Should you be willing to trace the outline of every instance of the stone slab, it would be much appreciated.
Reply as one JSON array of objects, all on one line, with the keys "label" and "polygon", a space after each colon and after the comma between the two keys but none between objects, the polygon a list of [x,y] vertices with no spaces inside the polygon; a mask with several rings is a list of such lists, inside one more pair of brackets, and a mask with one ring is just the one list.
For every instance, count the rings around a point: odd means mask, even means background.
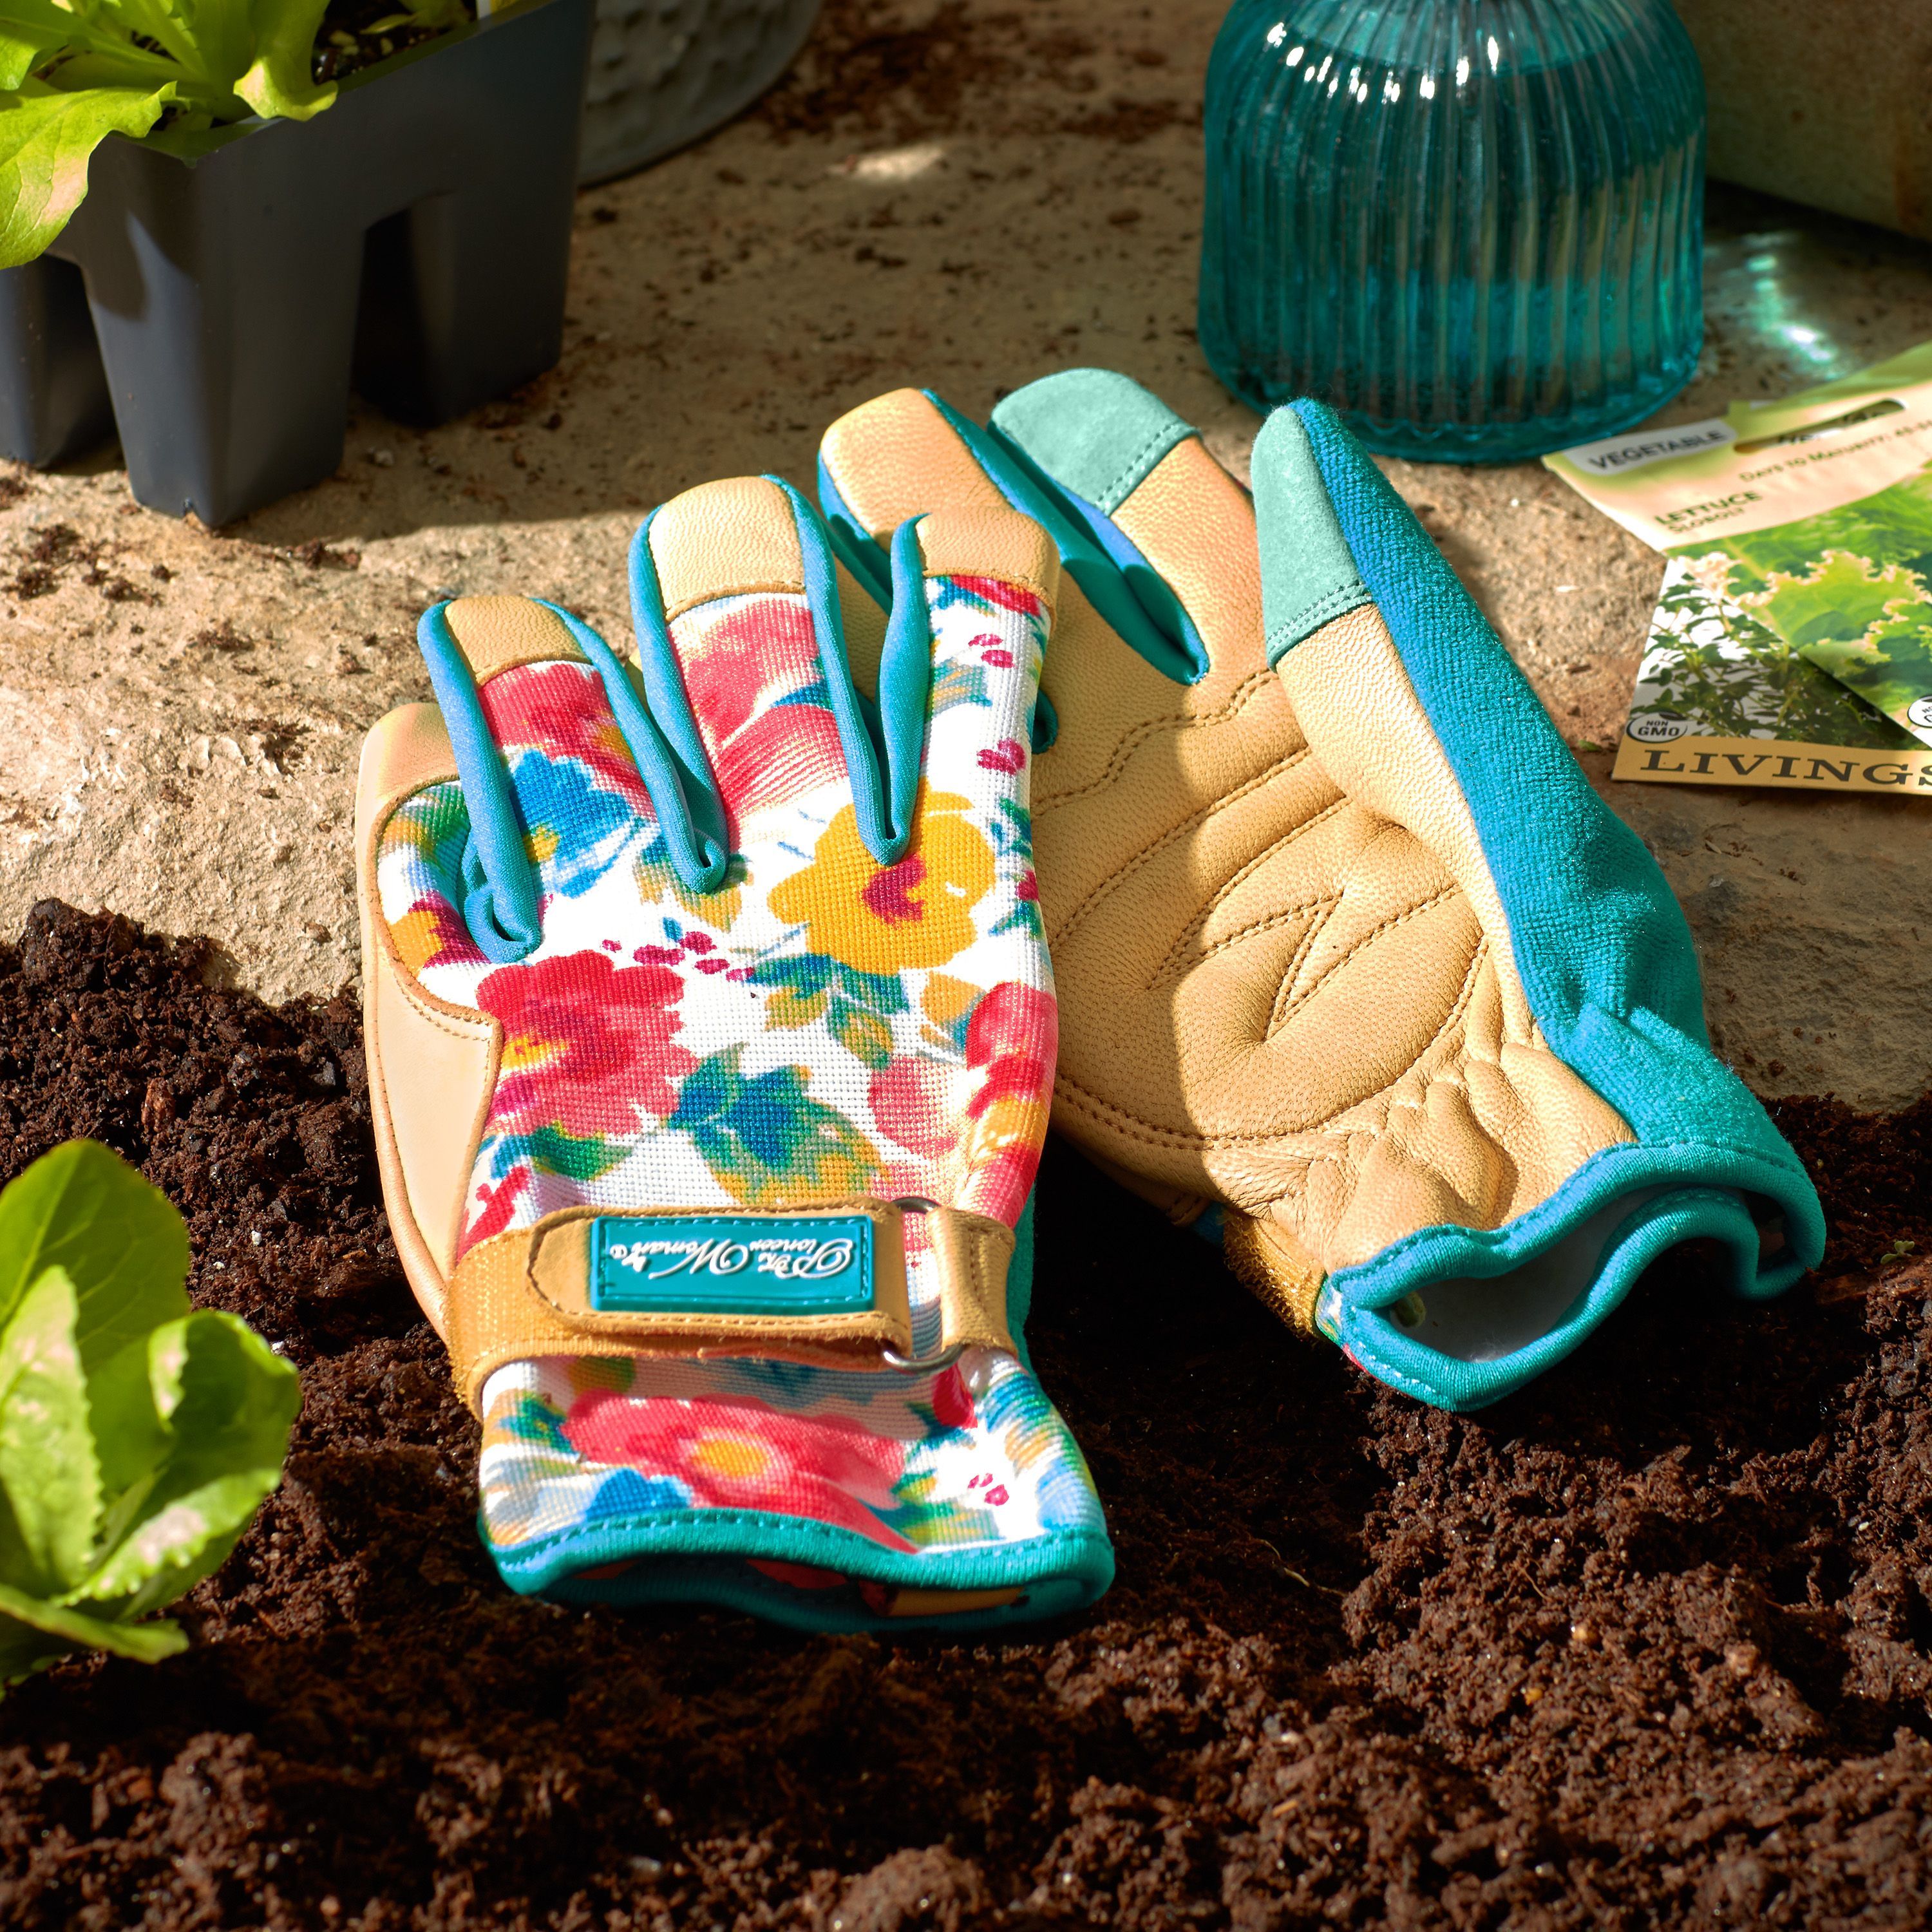
[{"label": "stone slab", "polygon": [[[520,396],[441,430],[416,432],[358,408],[337,477],[220,533],[136,507],[111,454],[74,473],[0,476],[0,927],[47,893],[219,941],[224,970],[271,998],[333,992],[356,971],[349,821],[359,736],[391,704],[428,694],[412,640],[415,617],[436,594],[511,590],[554,598],[622,638],[625,542],[644,509],[707,477],[772,470],[808,483],[818,432],[835,415],[890,386],[923,382],[974,413],[1033,376],[1078,363],[1124,368],[1202,424],[1216,454],[1241,472],[1256,419],[1220,391],[1201,358],[1192,326],[1201,199],[1198,101],[1220,0],[1123,6],[1088,0],[949,0],[941,7],[834,0],[800,69],[764,107],[690,151],[580,199],[566,351],[559,369]],[[1610,784],[1607,772],[1661,564],[1534,465],[1473,470],[1394,463],[1390,472],[1484,605],[1605,795],[1652,844],[1685,904],[1702,946],[1720,1046],[1765,1094],[1829,1090],[1868,1108],[1902,1103],[1932,1079],[1921,935],[1932,933],[1931,820],[1912,802]],[[1665,419],[1713,413],[1732,394],[1774,395],[1932,338],[1932,257],[1899,238],[1727,190],[1712,190],[1708,342],[1698,381]]]}]

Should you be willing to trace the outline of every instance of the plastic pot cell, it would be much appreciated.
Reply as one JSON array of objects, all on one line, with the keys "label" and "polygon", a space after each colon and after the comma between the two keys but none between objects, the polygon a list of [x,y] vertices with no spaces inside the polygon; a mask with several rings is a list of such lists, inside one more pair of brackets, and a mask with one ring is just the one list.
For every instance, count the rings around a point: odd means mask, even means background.
[{"label": "plastic pot cell", "polygon": [[806,39],[820,10],[820,0],[598,0],[580,160],[580,178],[592,182],[631,171],[697,139],[742,110],[778,80]]},{"label": "plastic pot cell", "polygon": [[0,453],[44,467],[77,455],[117,425],[135,497],[148,507],[219,525],[332,475],[342,460],[350,386],[395,419],[426,426],[447,421],[542,374],[560,355],[580,109],[594,0],[529,1],[344,81],[334,105],[310,121],[250,122],[188,142],[111,137],[93,155],[88,198],[46,256],[0,275]]}]

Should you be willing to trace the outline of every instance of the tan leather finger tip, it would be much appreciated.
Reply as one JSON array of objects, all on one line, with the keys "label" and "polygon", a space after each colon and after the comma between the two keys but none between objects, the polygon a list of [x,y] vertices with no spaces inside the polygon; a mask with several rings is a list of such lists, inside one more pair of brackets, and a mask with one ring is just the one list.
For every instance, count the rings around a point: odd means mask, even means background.
[{"label": "tan leather finger tip", "polygon": [[531,664],[557,661],[588,662],[560,617],[552,610],[531,599],[508,595],[458,598],[445,605],[445,619],[478,686],[504,671]]},{"label": "tan leather finger tip", "polygon": [[1006,500],[929,397],[919,389],[905,388],[876,398],[841,418],[827,430],[821,442],[820,456],[839,494],[868,533],[876,537],[889,533],[908,518],[943,507],[1004,509]]},{"label": "tan leather finger tip", "polygon": [[743,477],[709,482],[671,499],[658,510],[650,522],[649,541],[668,620],[719,596],[756,592],[800,592],[804,588],[804,567],[791,502],[782,489],[763,477]]},{"label": "tan leather finger tip", "polygon": [[1058,596],[1060,567],[1057,549],[1041,526],[1028,517],[1003,506],[940,508],[924,517],[917,526],[924,570],[927,576],[955,575],[977,576],[1012,583],[1032,590],[1052,608]]}]

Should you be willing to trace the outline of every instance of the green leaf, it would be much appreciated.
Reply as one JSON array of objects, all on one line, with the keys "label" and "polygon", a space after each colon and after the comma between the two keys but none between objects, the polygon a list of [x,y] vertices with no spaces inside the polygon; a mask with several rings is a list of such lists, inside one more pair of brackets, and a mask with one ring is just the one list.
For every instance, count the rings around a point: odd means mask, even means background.
[{"label": "green leaf", "polygon": [[310,71],[316,34],[326,8],[327,0],[254,0],[250,14],[256,52],[252,65],[235,83],[235,92],[262,116],[306,119],[330,106],[336,96],[334,83],[314,84]]},{"label": "green leaf", "polygon": [[525,1159],[536,1169],[580,1180],[596,1179],[620,1163],[628,1150],[625,1144],[596,1135],[574,1136],[560,1128],[547,1124],[526,1134],[510,1138],[499,1157],[498,1173],[506,1171],[506,1162]]},{"label": "green leaf", "polygon": [[131,1342],[88,1377],[86,1388],[94,1448],[99,1460],[106,1522],[100,1533],[109,1537],[118,1534],[113,1525],[131,1521],[166,1454],[170,1438],[163,1411],[158,1405],[150,1352],[158,1338],[180,1328],[179,1323],[167,1324],[154,1336]]},{"label": "green leaf", "polygon": [[1765,591],[1746,595],[1739,602],[1765,620],[1796,648],[1826,640],[1852,641],[1868,632],[1904,605],[1923,602],[1924,586],[1904,564],[1891,562],[1881,567],[1870,558],[1840,549],[1828,551],[1805,576],[1773,572]]},{"label": "green leaf", "polygon": [[166,1198],[107,1148],[90,1140],[66,1142],[36,1162],[0,1193],[0,1324],[4,1324],[24,1290],[50,1266],[64,1269],[77,1296],[76,1337],[87,1377],[135,1341],[144,1342],[154,1328],[187,1314],[188,1240],[181,1216]]},{"label": "green leaf", "polygon": [[100,142],[115,132],[137,137],[147,133],[175,94],[172,83],[148,92],[137,87],[104,87],[68,92],[28,80],[16,89],[0,92],[0,268],[17,266],[35,259],[62,231],[86,194],[89,157]]},{"label": "green leaf", "polygon": [[100,1474],[88,1424],[87,1398],[75,1336],[76,1299],[73,1284],[62,1268],[50,1267],[21,1298],[0,1337],[0,1481],[10,1506],[22,1568],[6,1580],[40,1595],[54,1595],[72,1586],[86,1571],[100,1506]]},{"label": "green leaf", "polygon": [[134,1614],[174,1600],[220,1565],[264,1498],[277,1486],[300,1397],[297,1372],[236,1316],[205,1310],[192,1315],[154,1338],[158,1384],[162,1382],[170,1357],[178,1359],[177,1394],[158,1388],[157,1406],[166,1412],[172,1441],[168,1456],[144,1498],[140,1518],[92,1576],[70,1592],[72,1600],[121,1605],[122,1614]]},{"label": "green leaf", "polygon": [[178,1625],[166,1620],[134,1625],[112,1623],[64,1606],[52,1604],[16,1589],[0,1585],[0,1682],[14,1682],[33,1669],[77,1649],[97,1649],[152,1664],[185,1649],[188,1640]]},{"label": "green leaf", "polygon": [[19,88],[33,69],[83,36],[83,24],[74,13],[52,4],[51,0],[0,0],[0,88],[10,92]]}]

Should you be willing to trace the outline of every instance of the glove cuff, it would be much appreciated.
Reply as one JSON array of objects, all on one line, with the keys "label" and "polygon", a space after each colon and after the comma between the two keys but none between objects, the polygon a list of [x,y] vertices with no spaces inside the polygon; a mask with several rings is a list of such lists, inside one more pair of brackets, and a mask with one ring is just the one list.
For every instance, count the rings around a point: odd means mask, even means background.
[{"label": "glove cuff", "polygon": [[1322,1283],[1315,1303],[1315,1325],[1370,1372],[1418,1399],[1458,1412],[1478,1409],[1512,1393],[1574,1351],[1621,1304],[1649,1265],[1672,1246],[1699,1238],[1715,1241],[1725,1253],[1730,1289],[1743,1299],[1764,1299],[1780,1292],[1803,1268],[1787,1237],[1782,1205],[1772,1190],[1782,1178],[1750,1154],[1713,1148],[1658,1150],[1624,1146],[1599,1154],[1540,1208],[1492,1231],[1443,1226],[1421,1229],[1362,1264],[1337,1270]]},{"label": "glove cuff", "polygon": [[[940,1205],[861,1197],[761,1210],[570,1208],[477,1244],[458,1264],[449,1282],[447,1340],[459,1389],[478,1414],[489,1375],[508,1362],[554,1356],[665,1355],[702,1359],[739,1355],[832,1368],[933,1372],[972,1346],[1017,1353],[1006,1314],[1007,1276],[1015,1246],[1014,1231],[998,1220]],[[915,1219],[923,1225],[922,1277],[934,1288],[940,1320],[937,1349],[916,1358],[908,1286],[906,1228]]]}]

